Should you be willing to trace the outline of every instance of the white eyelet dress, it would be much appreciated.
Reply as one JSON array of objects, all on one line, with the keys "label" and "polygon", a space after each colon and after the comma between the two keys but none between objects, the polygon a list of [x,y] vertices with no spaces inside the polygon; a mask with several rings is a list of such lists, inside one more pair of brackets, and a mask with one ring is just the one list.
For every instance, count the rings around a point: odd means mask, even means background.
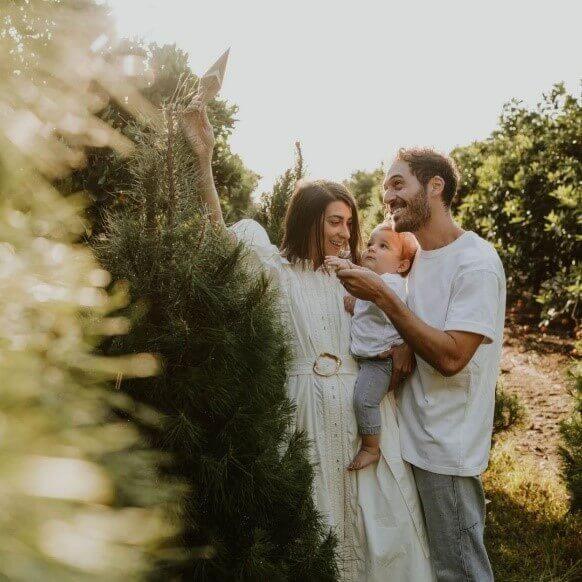
[{"label": "white eyelet dress", "polygon": [[[279,288],[283,314],[292,336],[294,356],[287,383],[288,395],[296,407],[295,427],[306,432],[311,442],[312,459],[316,466],[313,495],[317,509],[332,529],[339,540],[339,564],[343,580],[351,582],[419,582],[435,580],[429,558],[422,513],[411,469],[401,458],[398,428],[391,395],[382,402],[381,460],[377,463],[357,472],[347,472],[347,467],[360,446],[352,400],[358,365],[349,354],[350,334],[350,318],[343,306],[344,289],[336,277],[321,270],[315,271],[290,264],[271,243],[264,228],[253,220],[242,220],[231,227],[231,232],[250,247],[264,269]],[[330,376],[321,376],[314,373],[313,366],[317,359],[318,370]],[[336,358],[317,357],[324,353],[331,354]],[[342,360],[338,370],[336,357]]]}]

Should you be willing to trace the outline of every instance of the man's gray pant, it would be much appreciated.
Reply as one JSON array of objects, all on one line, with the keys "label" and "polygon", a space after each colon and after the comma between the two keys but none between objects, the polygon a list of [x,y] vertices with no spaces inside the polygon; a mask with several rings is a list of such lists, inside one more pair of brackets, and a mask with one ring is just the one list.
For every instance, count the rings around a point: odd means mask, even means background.
[{"label": "man's gray pant", "polygon": [[431,555],[438,582],[489,582],[493,580],[493,575],[483,540],[485,521],[485,499],[480,477],[463,477],[437,474],[413,466],[414,475],[424,512]]}]

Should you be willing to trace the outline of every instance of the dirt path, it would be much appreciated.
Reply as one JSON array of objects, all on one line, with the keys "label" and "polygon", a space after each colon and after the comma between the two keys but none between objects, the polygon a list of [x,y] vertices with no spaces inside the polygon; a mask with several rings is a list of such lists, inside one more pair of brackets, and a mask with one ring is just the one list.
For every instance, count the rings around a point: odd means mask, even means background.
[{"label": "dirt path", "polygon": [[570,386],[565,373],[573,361],[574,347],[573,340],[555,335],[540,333],[536,327],[517,322],[511,316],[506,329],[501,368],[501,375],[504,387],[507,392],[518,396],[526,412],[525,424],[515,431],[512,439],[518,452],[532,456],[539,462],[540,469],[555,472],[560,469],[560,459],[558,449],[560,439],[559,422],[571,414],[572,404],[572,397],[569,392]]}]

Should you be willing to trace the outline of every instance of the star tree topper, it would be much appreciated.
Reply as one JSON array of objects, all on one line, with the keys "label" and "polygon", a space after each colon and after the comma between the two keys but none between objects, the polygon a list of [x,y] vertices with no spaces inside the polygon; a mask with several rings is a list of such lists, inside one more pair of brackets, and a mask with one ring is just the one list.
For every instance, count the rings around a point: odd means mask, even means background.
[{"label": "star tree topper", "polygon": [[198,96],[202,99],[203,103],[207,103],[217,95],[221,88],[223,81],[230,50],[229,47],[208,70],[204,74],[200,79],[198,90]]}]

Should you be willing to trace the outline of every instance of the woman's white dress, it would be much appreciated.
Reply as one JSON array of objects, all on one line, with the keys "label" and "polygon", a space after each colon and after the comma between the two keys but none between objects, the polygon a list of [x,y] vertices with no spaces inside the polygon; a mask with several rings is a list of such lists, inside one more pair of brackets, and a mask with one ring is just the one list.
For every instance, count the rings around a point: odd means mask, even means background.
[{"label": "woman's white dress", "polygon": [[[352,400],[358,365],[349,354],[350,332],[350,318],[343,306],[345,291],[335,275],[328,275],[322,270],[314,271],[291,265],[271,243],[265,230],[255,221],[243,220],[230,227],[237,238],[247,243],[280,290],[283,311],[293,339],[294,357],[287,382],[288,394],[296,406],[296,427],[306,432],[312,443],[311,450],[316,467],[314,494],[316,506],[339,540],[339,556],[342,580],[364,582],[421,582],[434,579],[429,558],[422,513],[411,469],[401,458],[398,429],[392,394],[382,401],[381,460],[377,463],[357,472],[345,470],[360,446]],[[333,373],[338,364],[334,359],[318,356],[323,353],[332,354],[342,360],[337,374],[321,377],[313,372],[313,365],[317,358],[319,371]]]}]

